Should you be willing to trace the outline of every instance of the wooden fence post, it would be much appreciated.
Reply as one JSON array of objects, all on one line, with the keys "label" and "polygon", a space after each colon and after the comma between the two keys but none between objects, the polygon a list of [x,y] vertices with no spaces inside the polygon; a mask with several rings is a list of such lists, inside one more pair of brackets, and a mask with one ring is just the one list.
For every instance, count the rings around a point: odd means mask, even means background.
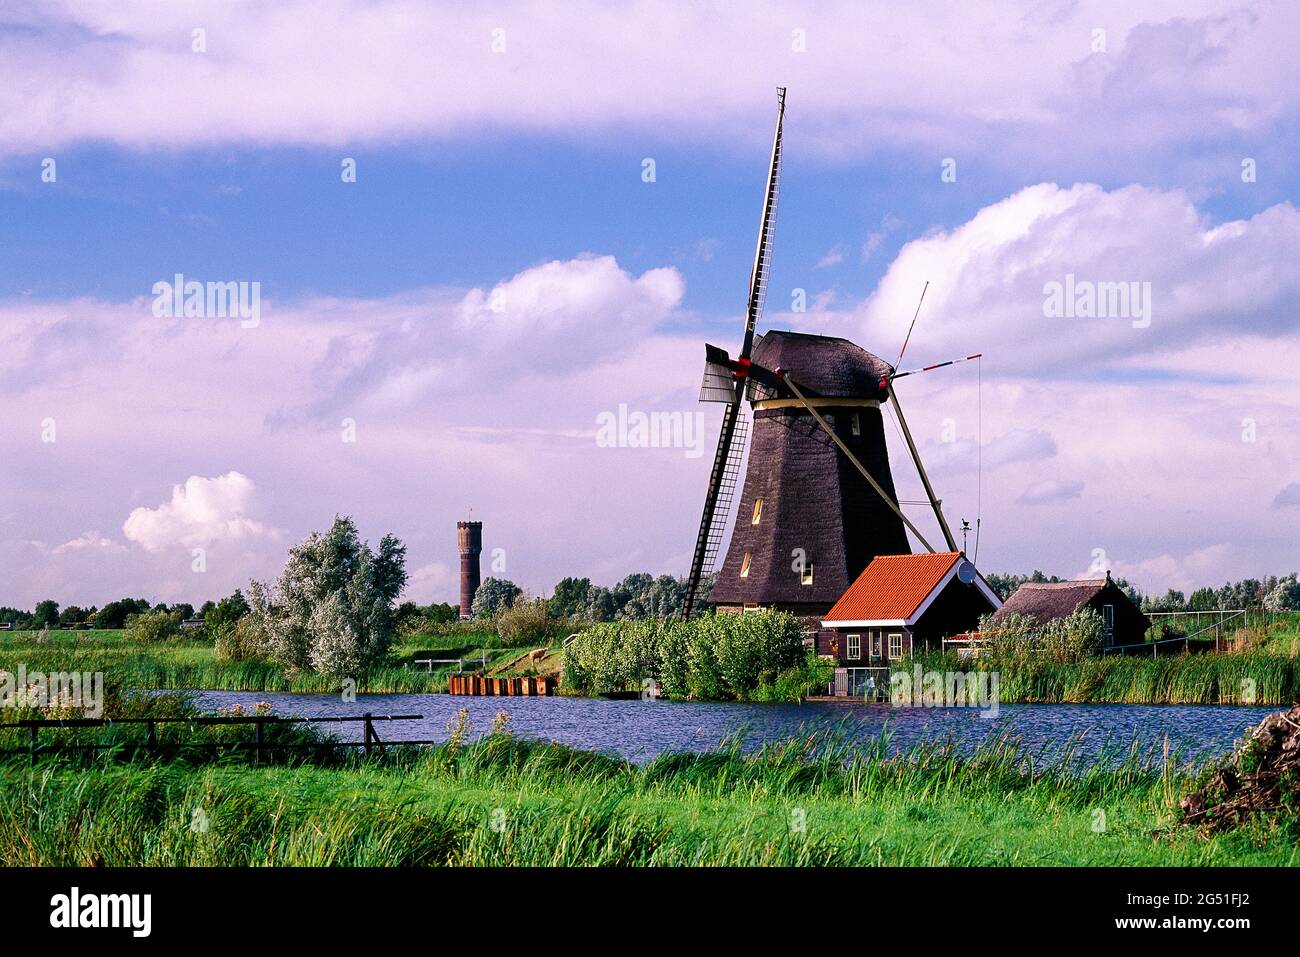
[{"label": "wooden fence post", "polygon": [[364,740],[363,749],[366,756],[370,756],[371,750],[372,722],[372,714],[368,712],[363,715],[364,721]]},{"label": "wooden fence post", "polygon": [[255,764],[260,765],[262,761],[263,722],[260,718],[259,718],[255,723],[255,747],[254,751],[255,759]]}]

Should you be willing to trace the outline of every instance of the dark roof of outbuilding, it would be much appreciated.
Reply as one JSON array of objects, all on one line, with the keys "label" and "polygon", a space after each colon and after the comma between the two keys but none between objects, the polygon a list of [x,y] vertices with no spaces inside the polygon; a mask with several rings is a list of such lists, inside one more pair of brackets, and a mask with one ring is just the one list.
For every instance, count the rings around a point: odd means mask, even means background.
[{"label": "dark roof of outbuilding", "polygon": [[1027,582],[1021,585],[1017,590],[990,618],[995,623],[1013,613],[1032,615],[1041,622],[1045,622],[1069,616],[1107,586],[1107,579],[1098,579],[1048,583]]},{"label": "dark roof of outbuilding", "polygon": [[771,371],[782,369],[790,375],[806,396],[884,399],[886,394],[880,387],[880,380],[893,371],[888,363],[846,339],[771,329],[756,340],[752,355],[753,362]]}]

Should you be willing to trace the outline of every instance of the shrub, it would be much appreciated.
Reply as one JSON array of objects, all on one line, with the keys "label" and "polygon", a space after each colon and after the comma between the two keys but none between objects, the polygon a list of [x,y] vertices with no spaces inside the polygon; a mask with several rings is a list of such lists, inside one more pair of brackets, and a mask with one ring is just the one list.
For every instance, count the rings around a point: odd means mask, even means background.
[{"label": "shrub", "polygon": [[1104,626],[1101,616],[1093,609],[1081,608],[1070,615],[1041,624],[1033,615],[1009,614],[995,626],[989,626],[987,619],[981,622],[980,630],[987,638],[985,647],[981,652],[982,659],[1011,664],[1061,664],[1081,661],[1100,652],[1104,641]]},{"label": "shrub", "polygon": [[217,631],[214,643],[214,658],[223,661],[253,661],[270,659],[271,653],[270,640],[264,629],[250,616],[244,616],[235,622],[222,624]]},{"label": "shrub", "polygon": [[178,613],[154,611],[137,614],[128,619],[126,635],[128,640],[136,642],[155,642],[164,641],[178,637],[181,633],[181,617]]},{"label": "shrub", "polygon": [[657,679],[665,696],[713,700],[748,697],[763,681],[774,682],[779,674],[804,662],[803,625],[796,617],[775,611],[741,615],[711,614],[690,621],[653,619],[599,623],[586,628],[564,648],[564,688],[578,694],[598,694],[619,690],[638,690],[646,679]]},{"label": "shrub", "polygon": [[508,647],[541,644],[549,644],[560,628],[560,623],[551,617],[547,604],[543,599],[528,601],[518,600],[497,615],[496,626],[498,634],[503,644]]},{"label": "shrub", "polygon": [[777,702],[799,702],[814,694],[824,694],[834,678],[835,664],[820,657],[814,651],[808,650],[804,662],[779,673],[774,681],[761,683],[753,696],[754,700]]}]

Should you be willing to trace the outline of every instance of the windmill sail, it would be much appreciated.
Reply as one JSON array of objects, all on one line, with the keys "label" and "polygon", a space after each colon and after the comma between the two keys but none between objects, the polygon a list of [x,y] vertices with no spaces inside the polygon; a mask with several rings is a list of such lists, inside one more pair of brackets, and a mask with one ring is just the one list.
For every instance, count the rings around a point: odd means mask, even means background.
[{"label": "windmill sail", "polygon": [[[744,371],[734,373],[733,395],[725,410],[689,575],[684,615],[690,618],[701,578],[706,568],[710,569],[721,544],[743,455],[749,425],[740,405],[745,393],[746,379]],[[739,361],[743,371],[751,355],[755,330],[764,303],[775,227],[779,188],[785,95],[785,88],[778,88],[778,114],[753,266],[751,271],[745,330]],[[706,365],[705,392],[717,392],[709,389],[709,371]],[[708,358],[717,360],[711,353]]]}]

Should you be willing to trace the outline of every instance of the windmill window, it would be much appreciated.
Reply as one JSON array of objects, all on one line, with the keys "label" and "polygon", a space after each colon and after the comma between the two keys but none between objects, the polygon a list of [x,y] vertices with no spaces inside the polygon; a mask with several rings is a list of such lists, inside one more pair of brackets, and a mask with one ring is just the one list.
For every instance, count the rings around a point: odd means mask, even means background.
[{"label": "windmill window", "polygon": [[857,660],[861,658],[861,636],[857,634],[848,634],[846,640],[846,656],[848,660]]},{"label": "windmill window", "polygon": [[801,573],[801,583],[804,585],[813,585],[813,572],[814,566],[812,562],[808,561],[803,566]]},{"label": "windmill window", "polygon": [[751,563],[751,555],[749,552],[745,552],[742,560],[742,564],[739,576],[743,578],[748,577]]},{"label": "windmill window", "polygon": [[751,523],[753,525],[759,525],[764,501],[761,497],[755,499],[753,509]]},{"label": "windmill window", "polygon": [[852,416],[851,421],[851,430],[853,436],[861,436],[861,426],[859,413],[854,412]]}]

